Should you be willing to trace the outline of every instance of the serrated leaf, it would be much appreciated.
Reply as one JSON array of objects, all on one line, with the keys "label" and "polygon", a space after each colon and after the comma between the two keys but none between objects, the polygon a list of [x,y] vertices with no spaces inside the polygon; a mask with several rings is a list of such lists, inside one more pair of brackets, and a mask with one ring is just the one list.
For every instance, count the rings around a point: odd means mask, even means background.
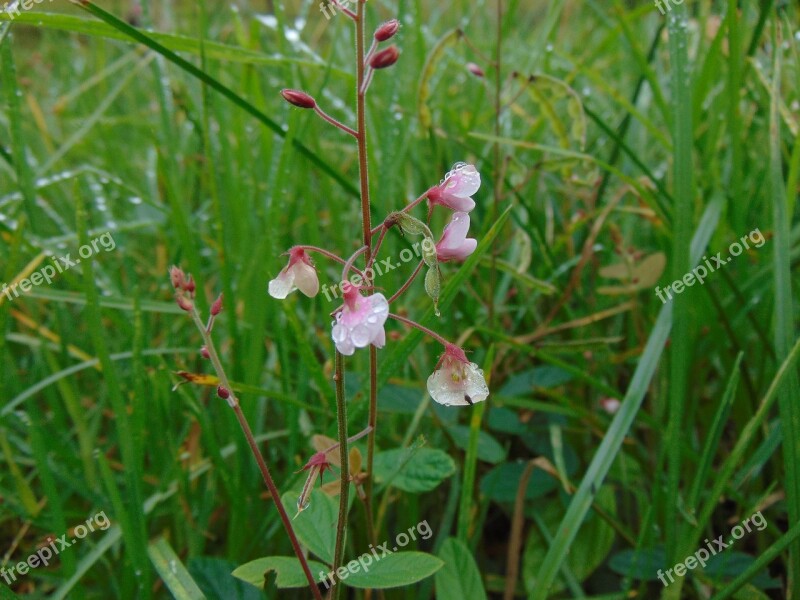
[{"label": "serrated leaf", "polygon": [[374,471],[376,484],[388,484],[401,490],[412,493],[428,492],[438,486],[441,482],[454,474],[456,469],[453,459],[446,453],[438,449],[424,448],[417,449],[397,449],[376,453],[374,460]]},{"label": "serrated leaf", "polygon": [[444,567],[437,572],[435,578],[436,600],[486,600],[487,597],[476,561],[466,545],[456,538],[450,537],[442,544],[438,555],[444,562]]},{"label": "serrated leaf", "polygon": [[[233,571],[233,576],[261,589],[265,588],[265,578],[268,573],[274,572],[276,577],[275,584],[278,588],[300,588],[308,586],[308,582],[298,558],[291,556],[274,556],[261,558],[242,565]],[[308,564],[316,582],[321,582],[330,569],[326,565],[309,559]]]}]

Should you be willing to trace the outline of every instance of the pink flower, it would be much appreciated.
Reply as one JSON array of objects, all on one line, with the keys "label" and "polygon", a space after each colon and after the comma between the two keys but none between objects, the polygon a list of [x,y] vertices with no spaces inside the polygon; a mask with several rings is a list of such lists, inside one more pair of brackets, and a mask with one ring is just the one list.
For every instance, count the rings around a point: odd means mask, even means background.
[{"label": "pink flower", "polygon": [[611,415],[615,414],[619,409],[622,403],[616,398],[611,397],[607,397],[600,400],[600,405],[604,411]]},{"label": "pink flower", "polygon": [[338,351],[344,355],[352,355],[356,348],[363,348],[371,344],[381,349],[385,344],[385,336],[384,325],[389,315],[389,304],[385,297],[379,293],[369,296],[362,296],[358,286],[346,285],[343,295],[345,303],[343,309],[335,315],[336,320],[333,324],[332,337]]},{"label": "pink flower", "polygon": [[281,271],[277,277],[269,282],[269,295],[277,299],[284,299],[297,288],[305,295],[309,297],[315,297],[319,290],[319,282],[316,270],[310,258],[302,248],[293,248],[289,251],[290,259],[288,265]]},{"label": "pink flower", "polygon": [[475,166],[464,163],[457,163],[447,175],[440,185],[429,190],[428,197],[431,205],[439,204],[457,211],[469,212],[476,206],[471,196],[479,190],[481,183],[480,175]]},{"label": "pink flower", "polygon": [[468,214],[464,212],[457,212],[453,214],[450,222],[444,229],[441,239],[436,245],[438,260],[444,262],[454,260],[463,261],[474,252],[477,246],[477,240],[475,239],[466,237],[470,226],[470,218]]},{"label": "pink flower", "polygon": [[482,371],[477,364],[470,362],[462,349],[452,344],[447,344],[444,353],[440,359],[437,368],[427,381],[427,388],[430,395],[437,403],[447,406],[466,406],[483,401],[489,396],[489,390]]}]

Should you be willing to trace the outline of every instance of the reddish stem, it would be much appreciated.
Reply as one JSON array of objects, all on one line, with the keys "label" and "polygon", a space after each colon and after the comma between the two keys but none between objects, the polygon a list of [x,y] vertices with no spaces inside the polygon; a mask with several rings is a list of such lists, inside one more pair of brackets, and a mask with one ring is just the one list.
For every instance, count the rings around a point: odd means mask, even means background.
[{"label": "reddish stem", "polygon": [[452,345],[449,341],[433,331],[414,321],[390,312],[389,317],[415,328],[428,335],[445,346]]},{"label": "reddish stem", "polygon": [[356,131],[340,122],[323,111],[319,106],[315,106],[315,112],[322,118],[329,123],[341,130],[356,138],[359,136]]},{"label": "reddish stem", "polygon": [[389,305],[393,302],[403,294],[411,285],[421,271],[425,261],[421,261],[411,276],[408,280],[388,301]]}]

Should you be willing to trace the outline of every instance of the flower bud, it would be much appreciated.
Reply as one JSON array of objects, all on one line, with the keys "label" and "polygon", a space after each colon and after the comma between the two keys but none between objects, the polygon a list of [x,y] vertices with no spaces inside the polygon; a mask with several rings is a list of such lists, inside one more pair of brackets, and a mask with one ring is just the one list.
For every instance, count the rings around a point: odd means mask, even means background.
[{"label": "flower bud", "polygon": [[388,40],[396,34],[400,25],[398,19],[392,19],[382,24],[375,32],[374,37],[377,42],[383,42]]},{"label": "flower bud", "polygon": [[200,350],[201,356],[205,359],[210,359],[210,354],[207,347],[203,346]]},{"label": "flower bud", "polygon": [[469,62],[466,66],[467,70],[475,76],[479,78],[484,78],[485,74],[484,70],[479,66],[473,62]]},{"label": "flower bud", "polygon": [[316,102],[313,97],[301,91],[289,89],[282,89],[281,94],[286,101],[297,107],[307,109],[312,109],[316,108]]},{"label": "flower bud", "polygon": [[191,312],[194,307],[193,303],[188,299],[181,295],[176,295],[176,302],[181,309],[187,312]]},{"label": "flower bud", "polygon": [[369,65],[374,69],[382,69],[390,67],[396,63],[400,55],[399,51],[396,45],[392,45],[387,48],[375,54],[370,60]]},{"label": "flower bud", "polygon": [[226,388],[222,386],[218,386],[217,391],[217,395],[222,399],[226,400],[230,398],[230,392]]},{"label": "flower bud", "polygon": [[214,302],[211,307],[210,312],[211,316],[215,317],[221,313],[223,306],[223,295],[222,292]]},{"label": "flower bud", "polygon": [[172,266],[169,271],[170,278],[172,286],[176,289],[180,288],[184,285],[185,281],[185,274],[180,268],[176,266]]},{"label": "flower bud", "polygon": [[182,285],[182,289],[185,291],[193,298],[196,290],[196,286],[192,276],[190,275],[188,280]]}]

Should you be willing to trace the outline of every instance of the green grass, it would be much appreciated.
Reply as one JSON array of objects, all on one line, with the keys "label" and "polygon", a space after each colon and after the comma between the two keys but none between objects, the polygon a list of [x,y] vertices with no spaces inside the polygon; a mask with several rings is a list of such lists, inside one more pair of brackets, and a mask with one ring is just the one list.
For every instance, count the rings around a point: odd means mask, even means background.
[{"label": "green grass", "polygon": [[[795,5],[695,0],[662,15],[652,3],[505,0],[499,29],[496,2],[379,1],[367,3],[367,32],[393,15],[401,19],[399,64],[376,75],[367,101],[372,225],[434,185],[457,160],[476,163],[484,179],[471,220],[479,250],[463,265],[445,264],[438,319],[419,279],[394,310],[461,344],[490,379],[490,400],[473,409],[440,408],[427,395],[425,384],[442,346],[394,321],[387,324],[387,347],[379,351],[377,452],[416,447],[444,451],[441,479],[430,490],[411,492],[377,478],[372,509],[379,544],[427,519],[434,533],[405,547],[441,556],[448,563],[433,578],[384,592],[386,599],[454,598],[445,581],[481,581],[488,597],[503,597],[511,569],[518,598],[780,598],[800,596],[800,408],[798,321],[800,225],[795,208],[800,178],[800,13]],[[7,569],[26,559],[48,535],[60,536],[102,510],[113,521],[9,586],[18,597],[86,599],[198,597],[307,597],[304,590],[258,590],[227,575],[238,566],[264,556],[291,556],[292,549],[234,415],[209,385],[187,384],[176,372],[214,374],[199,354],[200,336],[173,300],[166,269],[176,263],[195,276],[201,311],[222,291],[226,308],[213,329],[219,353],[282,494],[301,489],[315,434],[338,437],[330,315],[337,305],[322,296],[275,301],[265,291],[293,244],[319,245],[346,257],[361,246],[358,159],[351,138],[280,99],[281,87],[305,89],[334,117],[355,125],[353,27],[341,13],[327,21],[315,2],[274,3],[274,17],[258,2],[143,2],[137,26],[129,24],[130,2],[40,4],[13,20],[0,13],[0,284],[10,284],[108,231],[117,244],[15,299],[0,293],[0,564]],[[694,570],[665,589],[656,576],[760,510],[767,521],[719,556],[731,560],[724,575]],[[655,293],[758,228],[766,239],[663,305]],[[347,432],[364,430],[369,408],[368,352],[346,360]],[[343,563],[370,549],[365,510],[353,488]],[[638,273],[645,283],[607,276],[606,267],[623,262],[628,273],[655,252],[667,257],[663,273]],[[375,281],[390,296],[417,266],[409,262]],[[394,257],[419,239],[388,232],[381,257]],[[337,284],[342,267],[315,256],[321,283]],[[497,120],[494,56],[501,44],[502,116]],[[601,408],[609,396],[622,402],[614,415]],[[430,226],[436,236],[446,221],[438,210]],[[343,588],[341,597],[366,598],[363,589]],[[469,74],[468,61],[485,69],[485,80]],[[368,441],[350,443],[365,459]],[[0,575],[0,599],[10,593]]]}]

